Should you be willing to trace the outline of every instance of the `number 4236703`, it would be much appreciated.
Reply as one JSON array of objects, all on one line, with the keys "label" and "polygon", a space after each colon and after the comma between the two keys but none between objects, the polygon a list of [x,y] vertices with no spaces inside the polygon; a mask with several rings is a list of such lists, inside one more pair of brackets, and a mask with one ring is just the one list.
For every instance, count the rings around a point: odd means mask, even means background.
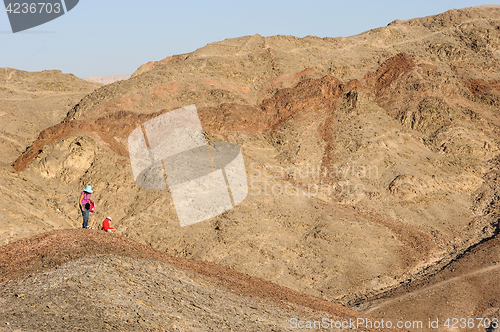
[{"label": "number 4236703", "polygon": [[462,318],[448,318],[443,325],[448,328],[453,329],[477,328],[484,328],[488,329],[491,328],[495,329],[499,327],[498,318],[491,318],[493,319],[485,318],[468,318],[470,319]]},{"label": "number 4236703", "polygon": [[29,13],[34,14],[38,13],[39,14],[45,13],[49,14],[53,13],[57,14],[61,12],[61,4],[59,3],[9,3],[7,7],[6,6],[6,11],[10,14],[25,14]]}]

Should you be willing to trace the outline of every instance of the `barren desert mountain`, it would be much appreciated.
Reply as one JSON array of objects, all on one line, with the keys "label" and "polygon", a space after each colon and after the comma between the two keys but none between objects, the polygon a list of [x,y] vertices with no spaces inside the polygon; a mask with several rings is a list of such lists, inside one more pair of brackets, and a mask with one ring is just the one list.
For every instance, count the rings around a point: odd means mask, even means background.
[{"label": "barren desert mountain", "polygon": [[118,81],[125,80],[126,80],[131,77],[130,73],[125,75],[116,75],[98,76],[84,77],[83,79],[87,81],[96,82],[103,84],[110,84]]},{"label": "barren desert mountain", "polygon": [[62,227],[68,227],[73,224],[58,212],[51,192],[46,192],[34,182],[24,181],[10,166],[16,159],[37,137],[40,131],[57,124],[63,120],[69,110],[86,95],[99,88],[101,84],[83,81],[71,74],[64,74],[57,70],[50,70],[39,72],[29,72],[6,68],[0,68],[0,187],[1,191],[0,200],[0,225],[2,236],[2,244],[17,239]]},{"label": "barren desert mountain", "polygon": [[57,70],[48,70],[34,73],[8,68],[0,68],[0,117],[2,125],[0,129],[0,163],[5,164],[11,164],[25,148],[33,142],[40,131],[60,122],[71,108],[86,95],[99,88],[101,84],[81,80],[71,74],[65,74]]},{"label": "barren desert mountain", "polygon": [[[453,302],[453,314],[469,317],[493,316],[499,309],[498,262],[475,253],[483,247],[494,255],[499,225],[499,209],[500,7],[492,5],[453,10],[434,16],[393,22],[389,25],[346,38],[331,38],[255,35],[215,42],[192,52],[143,65],[129,78],[90,91],[58,121],[29,131],[25,152],[17,150],[7,141],[0,141],[6,154],[18,153],[11,167],[2,168],[2,228],[0,240],[4,244],[50,229],[82,226],[76,202],[82,189],[91,183],[98,208],[91,221],[94,227],[110,214],[121,235],[174,256],[218,264],[332,302],[343,304],[380,318],[424,315],[426,302],[442,308]],[[127,136],[140,124],[163,113],[195,103],[207,140],[235,142],[242,148],[249,187],[248,197],[236,207],[212,219],[181,228],[169,191],[142,189],[135,184],[128,154]],[[450,279],[469,286],[479,279],[485,285],[480,291],[455,295]],[[404,310],[390,304],[393,298],[405,302]]]}]

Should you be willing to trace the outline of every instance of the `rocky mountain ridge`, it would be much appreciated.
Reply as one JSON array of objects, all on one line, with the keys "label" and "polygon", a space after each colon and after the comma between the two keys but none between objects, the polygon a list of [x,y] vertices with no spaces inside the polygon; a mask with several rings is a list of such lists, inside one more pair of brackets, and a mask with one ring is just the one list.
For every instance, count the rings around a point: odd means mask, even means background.
[{"label": "rocky mountain ridge", "polygon": [[295,318],[304,321],[327,323],[373,318],[314,297],[210,263],[176,258],[119,236],[95,230],[60,230],[41,234],[0,247],[0,300],[2,304],[0,320],[6,323],[6,330],[44,330],[49,328],[53,330],[83,329],[88,330],[157,331],[161,330],[186,331],[218,330],[287,331]]}]

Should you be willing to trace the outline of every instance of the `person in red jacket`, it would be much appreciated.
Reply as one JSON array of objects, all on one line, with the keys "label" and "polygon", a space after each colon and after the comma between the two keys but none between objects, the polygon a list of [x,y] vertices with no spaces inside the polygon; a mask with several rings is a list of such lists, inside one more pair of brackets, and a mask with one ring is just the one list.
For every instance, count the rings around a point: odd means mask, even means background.
[{"label": "person in red jacket", "polygon": [[112,219],[111,217],[108,217],[103,221],[102,226],[103,230],[108,232],[112,232],[116,231],[116,229],[110,226],[110,221],[111,223]]}]

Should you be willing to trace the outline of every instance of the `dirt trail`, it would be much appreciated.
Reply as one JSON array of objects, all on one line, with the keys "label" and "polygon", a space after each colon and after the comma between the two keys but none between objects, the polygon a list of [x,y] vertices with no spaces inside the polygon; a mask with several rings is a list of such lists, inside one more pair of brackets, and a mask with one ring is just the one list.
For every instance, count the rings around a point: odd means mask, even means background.
[{"label": "dirt trail", "polygon": [[378,318],[383,317],[387,318],[404,317],[414,319],[426,320],[430,317],[438,318],[444,322],[449,318],[459,317],[464,318],[479,318],[500,319],[500,309],[498,300],[500,296],[500,237],[497,236],[476,246],[435,274],[425,279],[395,289],[386,293],[383,298],[366,303],[356,309],[360,311]]},{"label": "dirt trail", "polygon": [[500,263],[495,265],[489,266],[469,273],[441,281],[436,283],[429,286],[423,287],[396,297],[392,297],[388,300],[379,300],[372,302],[372,303],[367,310],[363,310],[363,313],[370,314],[392,304],[405,300],[430,291],[437,288],[441,288],[449,284],[453,284],[461,280],[466,278],[473,277],[496,270],[500,269]]}]

